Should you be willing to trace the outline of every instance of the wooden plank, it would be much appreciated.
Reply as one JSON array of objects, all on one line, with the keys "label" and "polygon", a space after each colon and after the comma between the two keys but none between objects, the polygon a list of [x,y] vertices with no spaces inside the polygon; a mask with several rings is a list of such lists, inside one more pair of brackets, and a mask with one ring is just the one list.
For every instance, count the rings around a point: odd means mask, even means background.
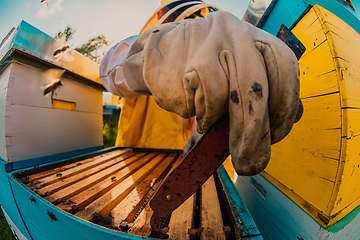
[{"label": "wooden plank", "polygon": [[83,192],[87,189],[91,188],[96,184],[108,178],[112,178],[116,174],[121,175],[125,175],[131,173],[131,169],[135,168],[139,166],[145,162],[150,158],[156,155],[156,153],[151,153],[145,157],[137,155],[135,156],[120,162],[112,167],[106,168],[99,172],[93,175],[86,175],[87,177],[70,185],[67,185],[66,188],[61,188],[61,190],[57,191],[51,195],[45,197],[48,201],[52,202],[57,201],[66,201],[78,194]]},{"label": "wooden plank", "polygon": [[6,155],[7,155],[6,149],[5,136],[5,125],[6,117],[5,112],[7,101],[8,101],[6,92],[8,87],[9,81],[9,76],[11,69],[11,65],[8,67],[1,73],[0,78],[0,104],[1,102],[0,111],[0,150],[0,158],[3,160],[7,161],[8,159]]},{"label": "wooden plank", "polygon": [[145,208],[141,213],[139,216],[135,221],[133,225],[128,231],[129,234],[138,235],[147,237],[150,236],[151,232],[150,220],[153,213],[152,209],[150,207],[148,203]]},{"label": "wooden plank", "polygon": [[[153,213],[152,209],[150,208],[149,204],[147,204],[144,209],[139,215],[136,219],[131,225],[130,229],[128,231],[129,234],[131,234],[143,236],[150,236],[151,232],[150,220]],[[178,158],[178,159],[174,164],[169,172],[171,172],[177,165],[181,160],[183,158]]]},{"label": "wooden plank", "polygon": [[[121,222],[128,214],[128,209],[132,209],[138,204],[142,197],[147,197],[146,192],[150,189],[153,184],[157,185],[156,180],[160,176],[160,180],[167,173],[169,169],[175,167],[170,163],[176,162],[180,160],[179,153],[171,153],[166,157],[167,153],[160,153],[158,156],[150,160],[144,165],[140,165],[126,174],[121,175],[123,179],[119,179],[116,175],[116,180],[112,180],[111,177],[98,181],[95,178],[90,180],[96,183],[85,183],[92,186],[83,190],[87,195],[87,200],[91,204],[76,204],[79,208],[86,207],[75,214],[75,216],[92,221],[92,216],[95,212],[104,217],[98,219],[102,220],[97,224],[110,228],[118,227]],[[175,211],[174,211],[170,220],[169,227],[165,229],[170,235],[170,239],[184,239],[189,238],[188,230],[191,226],[192,215],[193,211],[193,198],[186,202]],[[147,206],[136,220],[128,225],[129,228],[128,233],[144,236],[150,236],[151,231],[150,222],[150,218],[152,214],[152,210]],[[75,200],[84,192],[81,192],[68,199],[70,204],[57,204],[60,209],[65,205],[69,206],[71,205],[75,206]],[[107,220],[113,220],[112,225],[106,225],[110,222]],[[215,184],[212,191],[216,193]],[[35,196],[37,201],[40,198]],[[128,167],[134,167],[134,164]],[[217,238],[209,238],[212,239],[219,239]],[[209,196],[212,198],[215,196]]]},{"label": "wooden plank", "polygon": [[225,239],[225,234],[223,228],[223,223],[219,200],[213,176],[212,176],[203,184],[201,191],[201,226],[203,229],[200,236],[200,240],[217,239]]},{"label": "wooden plank", "polygon": [[338,214],[343,216],[358,206],[360,202],[360,187],[358,183],[360,182],[360,158],[359,151],[360,139],[360,135],[354,136],[348,139],[343,139],[345,145],[343,146],[346,148],[346,152],[344,168],[341,177],[341,184],[339,189],[337,195],[333,208],[331,210],[331,215]]},{"label": "wooden plank", "polygon": [[309,53],[305,55],[299,60],[300,76],[300,96],[302,99],[337,92],[339,91],[338,81],[336,71],[333,60],[331,54],[329,50],[328,42],[326,41],[321,44],[315,49]]},{"label": "wooden plank", "polygon": [[339,94],[332,94],[303,100],[305,112],[302,118],[298,123],[294,124],[293,128],[287,137],[279,143],[272,145],[271,159],[265,171],[283,184],[278,186],[280,190],[287,188],[291,189],[293,193],[300,196],[321,211],[325,212],[333,190],[336,179],[340,156],[341,122],[341,113],[339,105]]},{"label": "wooden plank", "polygon": [[358,57],[360,53],[359,47],[360,35],[354,29],[344,22],[344,20],[339,18],[329,11],[319,6],[314,6],[315,9],[326,33],[333,59],[337,69],[341,96],[342,117],[341,160],[339,167],[337,180],[333,191],[333,195],[329,204],[326,214],[333,218],[328,225],[333,224],[357,207],[360,202],[360,190],[355,183],[360,179],[359,162],[359,128],[357,127],[359,118],[359,110],[360,106],[359,89],[360,85],[359,76],[360,61]]},{"label": "wooden plank", "polygon": [[[74,131],[60,131],[53,134],[51,132],[45,133],[34,132],[32,133],[14,133],[9,136],[10,143],[7,147],[7,152],[8,158],[14,162],[23,161],[22,166],[26,165],[25,161],[31,159],[53,157],[57,154],[61,155],[67,153],[80,150],[95,148],[99,149],[102,145],[101,129],[88,129],[90,130]],[[32,166],[30,163],[26,166]],[[100,134],[100,137],[96,136]]]},{"label": "wooden plank", "polygon": [[[102,216],[105,217],[109,215],[113,208],[117,206],[134,188],[164,160],[164,156],[158,155],[146,160],[143,164],[138,167],[133,166],[131,171],[122,178],[111,184],[106,180],[96,185],[92,188],[87,191],[76,196],[70,199],[71,201],[76,203],[81,208],[85,207],[85,209],[78,212],[76,216],[89,220],[91,219],[94,213],[98,213]],[[139,162],[144,160],[140,159]],[[97,195],[92,195],[95,193]]]},{"label": "wooden plank", "polygon": [[[352,140],[360,135],[360,123],[359,125],[360,119],[360,109],[358,108],[350,108],[348,109],[342,109],[343,115],[344,116],[346,116],[346,119],[344,121],[345,128],[343,134],[343,138],[345,138],[348,140]],[[354,150],[358,150],[356,147],[356,145],[351,145],[357,149]]]},{"label": "wooden plank", "polygon": [[342,107],[345,108],[360,108],[360,96],[358,90],[360,87],[360,63],[359,65],[355,63],[351,60],[348,60],[338,59],[339,65],[340,70],[341,68],[341,75],[343,79],[343,81],[341,81],[342,97]]},{"label": "wooden plank", "polygon": [[[138,240],[144,239],[136,236],[133,236],[109,229],[84,221],[72,216],[69,214],[62,211],[48,202],[34,195],[30,190],[25,188],[23,185],[12,178],[10,178],[11,188],[14,192],[14,197],[22,216],[28,230],[32,234],[33,238],[27,238],[30,239],[43,240],[47,239],[56,240],[62,240],[66,239],[73,240]],[[32,196],[36,197],[36,203],[28,200]],[[50,219],[48,212],[54,215],[57,220]]]},{"label": "wooden plank", "polygon": [[[337,19],[342,19],[341,21],[347,25],[351,26],[355,31],[360,33],[360,23],[358,20],[357,10],[355,11],[349,10],[349,8],[343,6],[344,3],[340,1],[315,0],[302,0],[305,2],[315,7],[319,7],[321,6],[322,11],[325,12],[327,15],[338,16]],[[329,20],[329,18],[331,16],[327,16]],[[332,21],[335,23],[336,25],[336,21]],[[341,28],[345,29],[344,27]]]},{"label": "wooden plank", "polygon": [[[40,189],[49,186],[47,189],[52,189],[57,188],[53,184],[62,181],[56,186],[62,186],[67,183],[72,182],[76,179],[81,179],[82,176],[86,176],[97,172],[102,170],[130,157],[136,155],[130,151],[123,154],[121,153],[112,153],[107,156],[103,156],[99,158],[87,163],[78,165],[70,169],[62,171],[44,178],[45,179],[40,179],[40,183],[36,188]],[[48,190],[44,190],[46,189],[38,191],[40,192]],[[72,177],[71,181],[68,179]],[[51,187],[48,185],[52,185]]]},{"label": "wooden plank", "polygon": [[[10,75],[15,79],[13,88],[8,93],[11,98],[14,105],[35,106],[45,108],[51,108],[51,100],[50,96],[45,97],[43,93],[44,87],[50,82],[43,77],[43,71],[35,68],[18,63],[13,63],[13,68]],[[100,114],[102,113],[102,91],[98,90],[86,85],[61,76],[61,80],[63,85],[56,93],[56,98],[67,101],[76,102],[76,111]]]},{"label": "wooden plank", "polygon": [[152,195],[148,196],[149,192],[153,189],[165,176],[174,162],[174,161],[178,159],[179,154],[171,154],[157,167],[137,186],[133,189],[129,195],[122,201],[111,211],[112,222],[114,228],[118,227],[120,223],[124,220],[127,222],[133,222],[137,213],[140,211],[144,204],[146,204]]},{"label": "wooden plank", "polygon": [[6,101],[7,107],[0,108],[6,110],[2,117],[7,116],[8,124],[2,127],[4,131],[3,136],[7,136],[11,139],[10,144],[1,144],[6,146],[4,157],[12,161],[18,161],[46,156],[83,149],[94,147],[98,147],[102,145],[102,130],[101,126],[102,118],[102,96],[100,91],[86,85],[67,79],[63,79],[63,87],[61,92],[69,97],[68,101],[77,102],[76,111],[66,111],[51,108],[51,101],[50,97],[45,97],[41,88],[47,84],[43,82],[42,77],[43,72],[41,70],[18,63],[12,63],[8,69],[11,69],[9,80],[12,79],[11,84],[6,90]]},{"label": "wooden plank", "polygon": [[[358,41],[360,41],[360,35],[353,39],[348,38],[344,39],[340,36],[336,34],[330,34],[336,48],[334,51],[336,55],[336,61],[338,65],[339,71],[339,76],[342,81],[341,82],[340,87],[342,95],[342,107],[353,108],[360,108],[360,97],[358,89],[360,88],[360,61],[358,58],[360,51],[358,47]],[[342,46],[338,47],[340,45],[346,45],[346,47]]]},{"label": "wooden plank", "polygon": [[[360,179],[358,145],[359,128],[358,126],[360,102],[358,91],[360,84],[360,61],[358,57],[360,53],[358,46],[360,37],[357,32],[329,11],[319,6],[315,6],[308,14],[314,18],[314,22],[319,21],[326,39],[326,44],[322,43],[312,51],[300,59],[300,68],[301,94],[305,109],[303,118],[294,127],[288,136],[281,142],[272,146],[272,158],[264,173],[268,180],[270,175],[276,179],[271,182],[307,212],[325,228],[342,218],[359,204],[360,190],[353,184]],[[306,16],[294,27],[293,31],[302,42],[302,37],[311,44],[311,38],[317,41],[317,33],[310,28],[306,28],[306,24],[301,25]],[[310,69],[315,69],[319,74],[311,73]],[[317,50],[324,50],[316,55],[312,56]],[[301,183],[296,183],[295,179],[301,179]],[[325,68],[334,69],[327,73]],[[320,101],[315,100],[319,99],[325,97]],[[312,13],[314,9],[316,16]],[[309,74],[305,71],[309,69]]]},{"label": "wooden plank", "polygon": [[[47,108],[34,107],[17,105],[13,105],[7,109],[6,115],[11,117],[11,125],[6,127],[5,135],[11,137],[11,143],[7,148],[8,156],[12,156],[12,161],[18,161],[30,159],[83,149],[102,146],[102,115],[83,112],[76,112]],[[26,124],[23,123],[26,118]]]},{"label": "wooden plank", "polygon": [[[300,70],[301,97],[304,105],[304,113],[302,119],[294,125],[289,135],[282,141],[272,146],[272,153],[271,160],[265,171],[282,184],[275,185],[281,190],[299,196],[321,211],[325,212],[333,192],[337,177],[340,158],[342,127],[342,115],[340,99],[341,99],[337,69],[333,59],[328,40],[315,10],[311,9],[305,17],[296,25],[292,31],[304,44],[307,50],[299,62]],[[286,188],[291,189],[291,191],[284,190]],[[294,200],[296,197],[288,196]],[[301,183],[297,179],[302,179]]]},{"label": "wooden plank", "polygon": [[[292,31],[296,36],[301,41],[304,46],[306,46],[306,51],[303,56],[305,56],[311,52],[326,40],[325,34],[324,33],[320,22],[317,18],[317,17],[316,13],[314,9],[310,9],[309,11],[301,20]],[[307,29],[307,31],[300,31],[300,29]]]},{"label": "wooden plank", "polygon": [[[48,108],[43,108],[35,106],[13,105],[6,109],[6,115],[11,117],[11,124],[7,127],[6,132],[7,134],[22,133],[52,133],[52,136],[56,136],[56,132],[67,131],[78,131],[89,130],[102,129],[102,124],[97,124],[102,122],[102,114],[98,114],[92,113],[71,111]],[[26,123],[25,125],[24,118],[26,115]]]},{"label": "wooden plank", "polygon": [[[45,183],[48,184],[55,179],[65,178],[65,176],[73,175],[80,172],[80,171],[84,171],[90,168],[100,164],[104,161],[108,161],[115,157],[117,157],[123,154],[127,153],[131,151],[130,149],[121,149],[89,158],[59,167],[55,168],[42,172],[36,173],[31,175],[27,175],[27,179],[29,182],[33,182],[37,181],[37,184],[42,184],[43,187]],[[61,177],[53,176],[61,172]]]},{"label": "wooden plank", "polygon": [[[310,10],[293,29],[292,31],[306,47],[306,51],[299,61],[300,72],[301,92],[300,96],[303,98],[321,95],[339,91],[338,82],[334,64],[329,48],[329,44],[320,22],[314,9],[310,9]],[[306,28],[306,31],[302,30]]]},{"label": "wooden plank", "polygon": [[[327,35],[332,41],[334,45],[333,45],[336,51],[333,52],[335,58],[337,57],[349,62],[358,66],[360,65],[360,61],[358,55],[360,52],[358,45],[359,34],[352,29],[347,25],[343,24],[341,29],[332,26],[331,24],[327,24],[329,31]],[[352,79],[355,81],[360,81],[357,79]],[[336,21],[340,22],[341,20]]]},{"label": "wooden plank", "polygon": [[[12,69],[13,64],[9,64],[11,65],[5,69],[5,70],[1,72],[0,77],[0,90],[4,92],[5,92],[5,88],[6,90],[9,86],[9,81],[10,73]],[[1,98],[5,100],[4,97],[7,95],[3,94],[5,95],[0,95]],[[3,101],[4,104],[7,101]]]},{"label": "wooden plank", "polygon": [[169,224],[169,239],[178,240],[189,239],[190,237],[188,231],[191,227],[193,215],[194,196],[193,194],[190,198],[181,205],[172,213]]},{"label": "wooden plank", "polygon": [[50,195],[55,193],[65,188],[75,184],[90,177],[101,177],[109,172],[118,170],[123,168],[135,161],[138,158],[131,153],[128,153],[118,158],[110,160],[111,161],[100,162],[100,164],[94,164],[94,166],[90,165],[83,169],[81,169],[77,172],[69,173],[68,176],[61,177],[60,181],[55,181],[56,179],[48,184],[40,184],[37,193],[40,195]]}]

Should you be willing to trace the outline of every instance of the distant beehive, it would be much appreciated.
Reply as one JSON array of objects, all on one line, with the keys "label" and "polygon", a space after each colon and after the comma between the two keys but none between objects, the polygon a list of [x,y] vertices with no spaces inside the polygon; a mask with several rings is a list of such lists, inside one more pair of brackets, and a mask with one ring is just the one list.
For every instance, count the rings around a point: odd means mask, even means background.
[{"label": "distant beehive", "polygon": [[[23,21],[17,28],[12,30],[2,42],[0,46],[0,142],[0,158],[8,162],[7,166],[8,170],[32,166],[91,151],[102,147],[102,93],[103,89],[98,74],[99,65],[88,59],[59,41],[52,38],[38,29]],[[55,92],[44,95],[44,89],[52,81],[60,76],[61,85]]]}]

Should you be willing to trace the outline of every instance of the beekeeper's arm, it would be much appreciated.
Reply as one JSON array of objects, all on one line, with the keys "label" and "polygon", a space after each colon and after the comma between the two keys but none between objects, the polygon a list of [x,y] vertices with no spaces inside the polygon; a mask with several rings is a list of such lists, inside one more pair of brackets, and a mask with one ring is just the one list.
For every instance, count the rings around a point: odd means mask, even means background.
[{"label": "beekeeper's arm", "polygon": [[265,168],[270,158],[271,144],[279,141],[289,133],[295,120],[299,104],[299,69],[297,59],[291,50],[279,39],[237,18],[229,13],[220,11],[209,14],[204,18],[160,25],[150,29],[140,35],[132,45],[123,64],[123,72],[128,87],[137,94],[152,94],[160,107],[176,113],[185,118],[196,116],[198,133],[203,133],[227,111],[229,111],[230,125],[230,151],[235,170],[240,175],[250,175],[257,174]]}]

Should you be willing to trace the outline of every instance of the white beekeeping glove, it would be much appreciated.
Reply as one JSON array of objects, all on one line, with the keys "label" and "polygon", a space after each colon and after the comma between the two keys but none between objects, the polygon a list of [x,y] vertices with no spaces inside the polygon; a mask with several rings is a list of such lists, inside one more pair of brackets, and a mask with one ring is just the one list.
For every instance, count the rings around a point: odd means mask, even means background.
[{"label": "white beekeeping glove", "polygon": [[255,175],[265,168],[270,158],[271,144],[279,141],[287,135],[291,129],[295,119],[299,104],[299,69],[297,60],[293,52],[279,39],[237,18],[229,13],[220,11],[208,14],[204,18],[164,24],[150,29],[145,32],[132,44],[124,65],[124,74],[128,85],[133,91],[144,94],[152,94],[160,107],[176,113],[185,118],[196,115],[198,132],[203,133],[227,111],[229,111],[230,124],[229,147],[234,167],[239,175]]}]

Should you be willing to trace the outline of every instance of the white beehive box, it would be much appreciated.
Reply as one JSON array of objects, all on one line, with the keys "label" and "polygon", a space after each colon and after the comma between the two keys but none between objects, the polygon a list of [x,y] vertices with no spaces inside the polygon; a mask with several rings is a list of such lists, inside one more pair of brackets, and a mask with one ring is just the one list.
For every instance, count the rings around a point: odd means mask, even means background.
[{"label": "white beehive box", "polygon": [[[8,162],[7,169],[9,170],[32,166],[53,161],[96,150],[102,148],[102,93],[103,89],[98,76],[98,65],[73,50],[67,52],[67,59],[54,58],[53,54],[60,43],[27,23],[23,21],[17,29],[10,34],[0,47],[1,66],[0,75],[0,158]],[[56,91],[52,98],[50,94],[44,96],[44,88],[50,82],[48,75],[49,70],[65,70],[60,79],[62,85]]]}]

